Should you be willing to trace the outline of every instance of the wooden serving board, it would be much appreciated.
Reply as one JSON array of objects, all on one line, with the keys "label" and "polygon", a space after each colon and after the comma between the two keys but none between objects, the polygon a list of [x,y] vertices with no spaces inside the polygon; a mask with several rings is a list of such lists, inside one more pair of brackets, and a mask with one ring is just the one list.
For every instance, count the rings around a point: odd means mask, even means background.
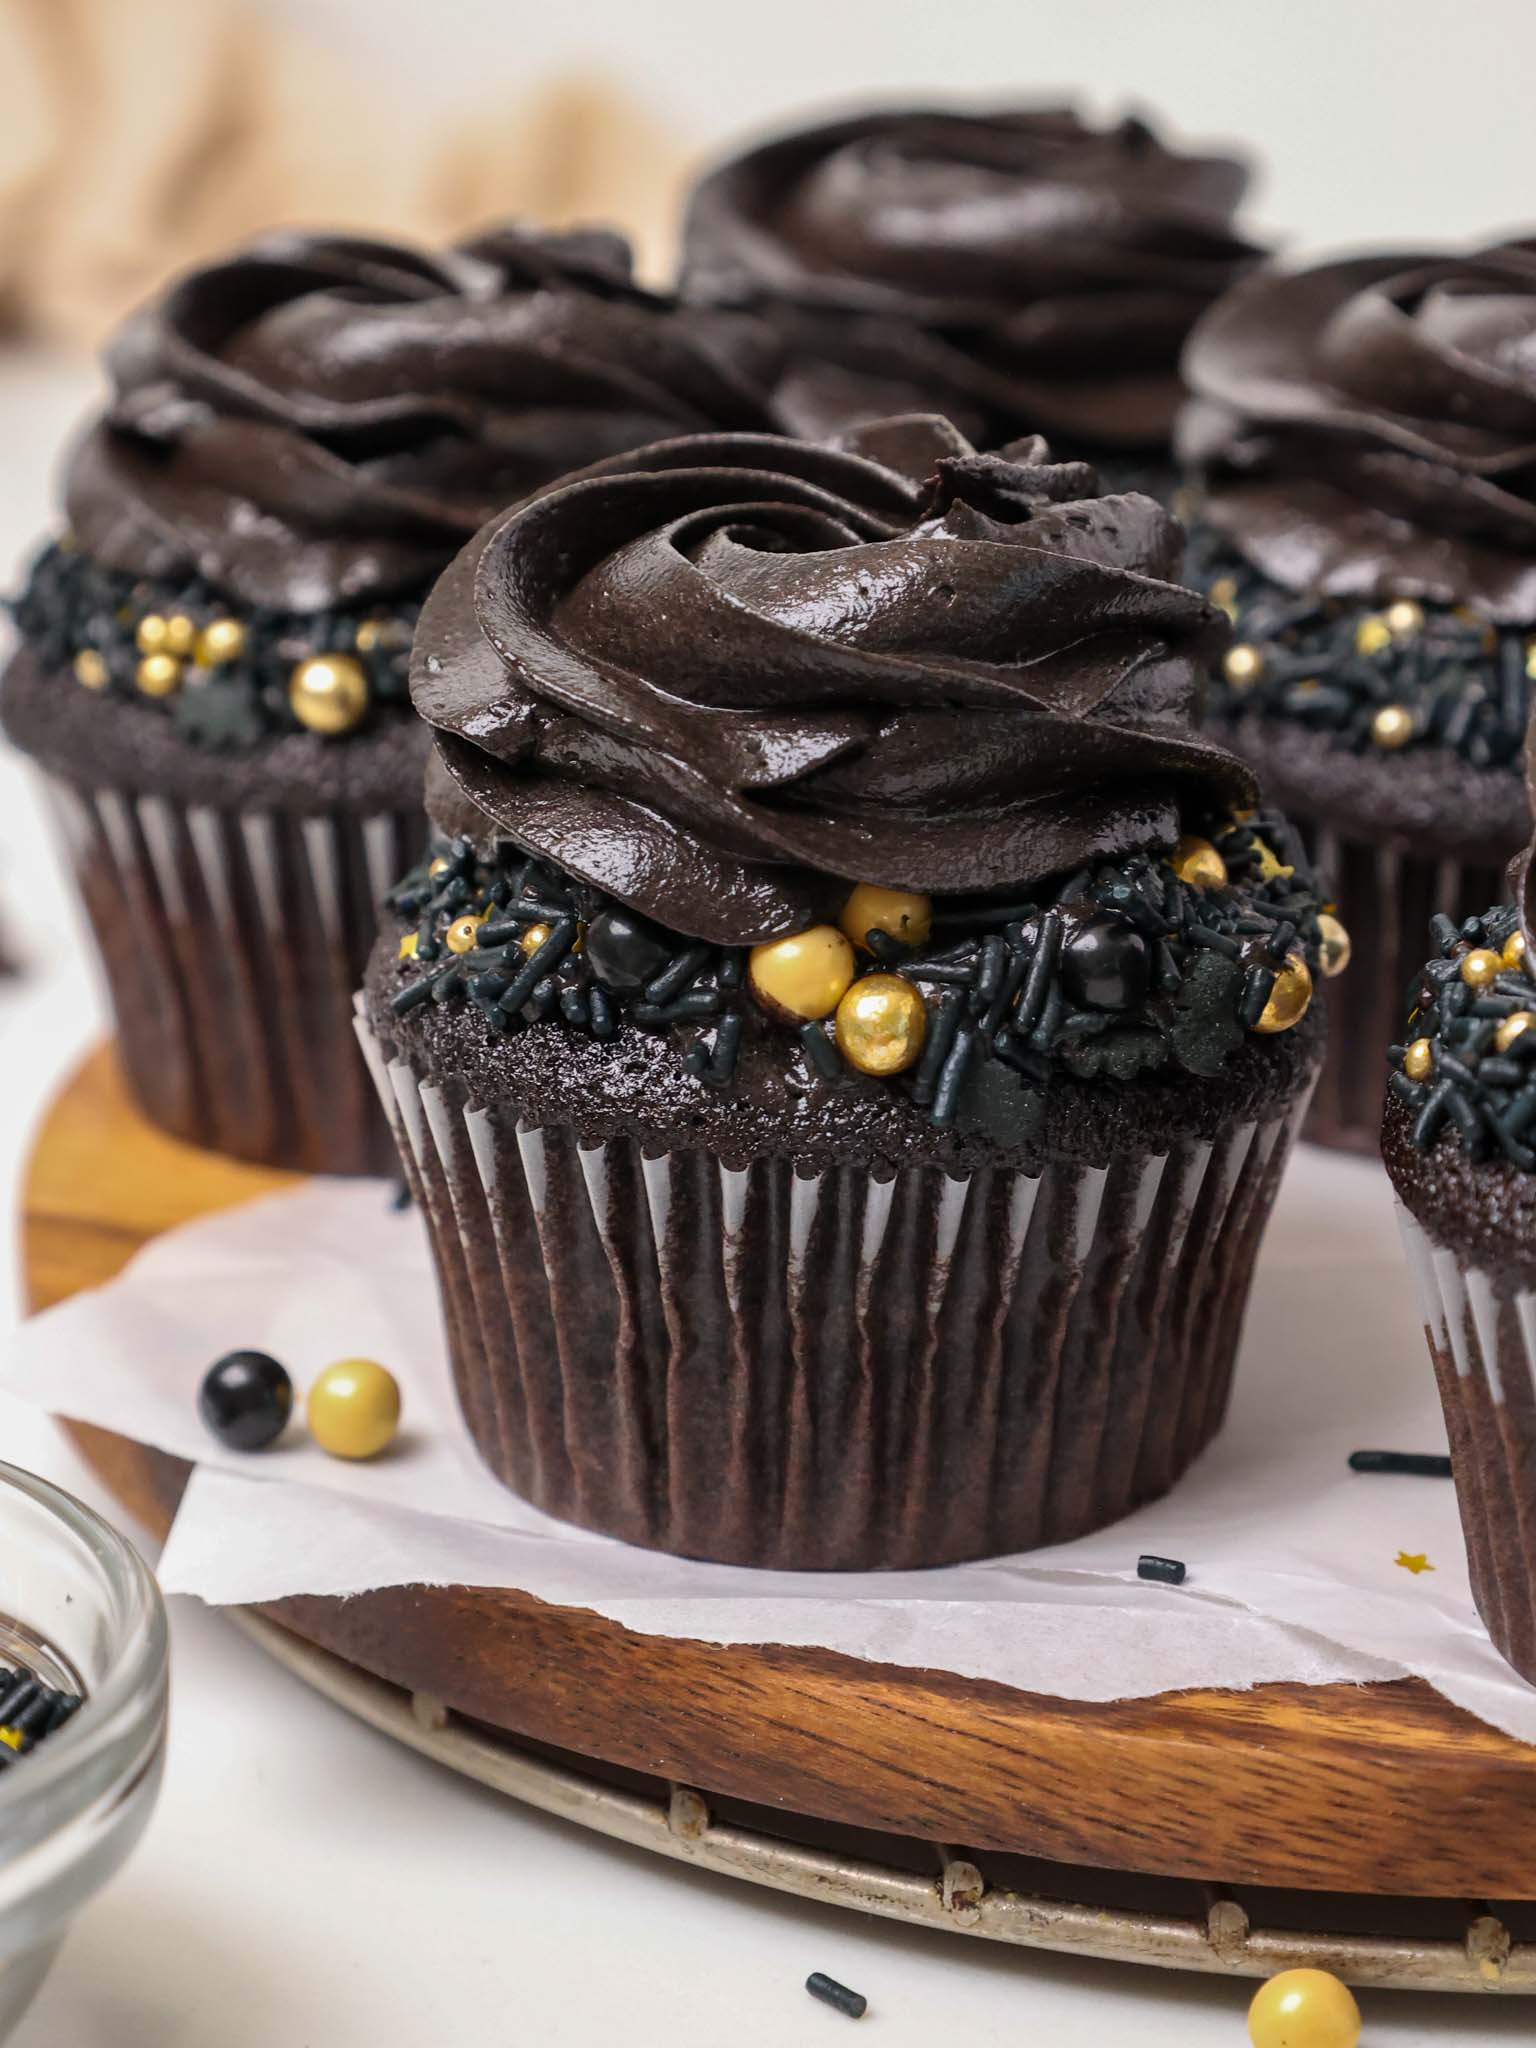
[{"label": "wooden serving board", "polygon": [[[1197,1691],[1108,1704],[1063,1701],[937,1672],[888,1667],[806,1649],[712,1645],[635,1634],[586,1610],[551,1606],[519,1592],[405,1587],[340,1600],[312,1598],[276,1602],[258,1612],[350,1665],[509,1735],[761,1807],[947,1844],[1159,1877],[1326,1892],[1471,1899],[1536,1900],[1536,1749],[1494,1732],[1415,1679],[1359,1687],[1266,1685],[1245,1693]],[[171,1224],[292,1184],[291,1178],[199,1153],[150,1129],[127,1100],[109,1051],[88,1059],[51,1108],[37,1140],[26,1189],[22,1242],[31,1304],[38,1309],[113,1276],[140,1244]],[[190,1467],[166,1454],[79,1424],[72,1433],[125,1509],[158,1536],[168,1528]]]}]

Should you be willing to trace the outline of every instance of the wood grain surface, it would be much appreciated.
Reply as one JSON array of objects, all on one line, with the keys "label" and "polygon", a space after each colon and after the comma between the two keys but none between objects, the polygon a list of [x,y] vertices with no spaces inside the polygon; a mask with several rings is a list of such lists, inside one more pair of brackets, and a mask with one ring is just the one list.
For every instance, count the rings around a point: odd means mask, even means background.
[{"label": "wood grain surface", "polygon": [[[1107,1704],[1055,1700],[939,1673],[904,1670],[807,1650],[713,1645],[636,1635],[585,1610],[552,1607],[516,1592],[402,1587],[349,1599],[291,1599],[262,1609],[272,1619],[383,1678],[513,1733],[758,1804],[975,1848],[1228,1884],[1473,1898],[1536,1899],[1536,1750],[1492,1731],[1416,1680],[1354,1687],[1263,1686],[1246,1693],[1194,1692]],[[31,1166],[23,1222],[24,1263],[35,1309],[111,1277],[144,1239],[175,1222],[286,1185],[290,1178],[202,1155],[148,1130],[125,1098],[108,1052],[83,1066],[44,1121]],[[126,1510],[157,1535],[168,1527],[189,1468],[174,1458],[90,1427],[72,1432]]]}]

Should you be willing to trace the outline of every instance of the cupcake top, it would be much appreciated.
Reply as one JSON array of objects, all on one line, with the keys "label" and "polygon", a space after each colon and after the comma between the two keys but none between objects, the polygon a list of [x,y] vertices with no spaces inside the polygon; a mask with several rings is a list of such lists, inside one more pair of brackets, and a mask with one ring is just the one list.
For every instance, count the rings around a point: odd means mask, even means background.
[{"label": "cupcake top", "polygon": [[310,700],[288,688],[298,661],[341,657],[365,673],[363,698],[352,675],[348,704],[404,703],[402,652],[425,587],[490,514],[564,472],[669,432],[770,426],[766,398],[779,346],[759,324],[662,299],[634,285],[625,242],[606,233],[533,234],[505,228],[442,252],[329,234],[272,234],[180,279],[126,323],[107,353],[112,399],[69,459],[64,494],[71,538],[64,559],[46,557],[22,606],[23,633],[72,661],[88,686],[168,701],[191,739],[238,744],[287,730],[348,731],[335,690],[315,721]]},{"label": "cupcake top", "polygon": [[[1412,990],[1403,1039],[1389,1049],[1390,1076],[1383,1139],[1384,1157],[1400,1195],[1437,1241],[1454,1245],[1475,1263],[1536,1272],[1536,950],[1536,848],[1528,848],[1510,864],[1511,900],[1458,924],[1442,914],[1430,920],[1435,951]],[[1525,749],[1525,776],[1532,813],[1536,817],[1536,730],[1534,725]]]},{"label": "cupcake top", "polygon": [[[1246,279],[1195,328],[1184,359],[1194,397],[1179,439],[1204,488],[1187,570],[1233,617],[1238,633],[1215,704],[1226,713],[1258,712],[1359,754],[1431,749],[1423,776],[1399,771],[1379,792],[1383,820],[1402,830],[1519,843],[1527,816],[1517,769],[1531,706],[1536,590],[1536,245],[1512,242],[1463,256],[1369,255]],[[1307,780],[1330,775],[1322,756],[1301,764]],[[1490,768],[1509,771],[1480,791],[1477,778]]]},{"label": "cupcake top", "polygon": [[835,447],[749,434],[682,438],[596,465],[489,524],[440,581],[424,607],[412,660],[412,698],[436,735],[427,804],[444,841],[393,899],[406,928],[383,985],[398,1016],[461,999],[498,1035],[541,1024],[607,1041],[627,1027],[676,1038],[686,1071],[711,1091],[731,1092],[742,1061],[794,1095],[872,1076],[944,1128],[991,1071],[1037,1090],[1055,1074],[1128,1080],[1159,1067],[1213,1075],[1234,1061],[1259,1095],[1275,1078],[1249,1040],[1291,1030],[1307,1011],[1313,969],[1341,966],[1348,942],[1321,912],[1302,853],[1283,821],[1254,813],[1248,770],[1197,730],[1204,672],[1226,641],[1221,613],[1170,579],[1181,545],[1178,524],[1150,498],[1101,496],[1086,464],[1054,462],[1038,439],[983,457],[933,417],[882,421]]},{"label": "cupcake top", "polygon": [[1249,175],[1239,160],[1170,151],[1139,118],[1097,129],[1069,109],[1013,108],[973,113],[916,108],[861,114],[773,139],[719,166],[695,190],[685,225],[685,290],[694,298],[772,311],[793,352],[778,402],[792,429],[815,434],[868,416],[871,407],[903,400],[941,410],[986,443],[1028,430],[1114,448],[1165,446],[1181,399],[1178,352],[1194,320],[1260,256],[1231,224]]},{"label": "cupcake top", "polygon": [[980,457],[940,420],[871,429],[856,452],[749,435],[686,439],[645,450],[551,490],[483,531],[428,600],[417,638],[411,689],[450,776],[491,829],[690,937],[750,944],[813,922],[856,880],[931,894],[1013,892],[1092,860],[1177,840],[1182,806],[1247,804],[1253,793],[1245,768],[1195,730],[1203,676],[1226,640],[1220,615],[1175,581],[1179,526],[1150,498],[1102,497],[1087,465],[1053,463],[1038,439]]},{"label": "cupcake top", "polygon": [[1268,271],[1246,279],[1204,318],[1190,338],[1183,365],[1196,400],[1180,439],[1208,483],[1202,517],[1270,578],[1289,589],[1385,602],[1403,596],[1467,607],[1491,621],[1536,624],[1536,242],[1509,242],[1464,255],[1397,253],[1354,257],[1297,271]]}]

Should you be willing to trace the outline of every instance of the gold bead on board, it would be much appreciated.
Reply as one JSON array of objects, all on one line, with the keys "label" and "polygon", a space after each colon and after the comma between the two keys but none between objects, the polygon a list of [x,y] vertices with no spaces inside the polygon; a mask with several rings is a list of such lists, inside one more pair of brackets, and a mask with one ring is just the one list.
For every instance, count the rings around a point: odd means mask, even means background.
[{"label": "gold bead on board", "polygon": [[1459,970],[1462,980],[1473,989],[1489,988],[1503,968],[1501,954],[1489,948],[1474,948],[1461,957]]},{"label": "gold bead on board", "polygon": [[385,1449],[396,1435],[401,1411],[400,1388],[392,1375],[376,1361],[361,1358],[338,1361],[325,1369],[311,1386],[306,1401],[306,1417],[310,1433],[323,1451],[334,1457],[355,1460],[369,1459]]},{"label": "gold bead on board", "polygon": [[450,923],[444,935],[444,941],[449,951],[458,954],[466,954],[476,946],[479,928],[484,919],[481,915],[468,913],[458,917]]},{"label": "gold bead on board", "polygon": [[1184,835],[1177,842],[1170,856],[1170,863],[1179,879],[1202,891],[1227,885],[1228,875],[1225,861],[1212,843],[1196,835]]},{"label": "gold bead on board", "polygon": [[194,620],[185,614],[176,613],[164,618],[164,651],[184,660],[191,657],[195,649],[198,633]]},{"label": "gold bead on board", "polygon": [[1433,1048],[1431,1040],[1426,1037],[1420,1037],[1408,1044],[1404,1050],[1403,1071],[1411,1081],[1424,1082],[1428,1080],[1433,1068]]},{"label": "gold bead on board", "polygon": [[1526,958],[1527,944],[1524,931],[1518,928],[1510,934],[1503,947],[1501,956],[1504,965],[1508,968],[1517,970],[1523,967]]},{"label": "gold bead on board", "polygon": [[197,636],[195,647],[195,659],[200,666],[210,668],[228,664],[238,659],[245,649],[246,629],[239,619],[225,616],[209,621]]},{"label": "gold bead on board", "polygon": [[927,895],[860,882],[852,891],[840,915],[840,927],[856,947],[867,951],[867,934],[874,929],[882,930],[906,945],[921,945],[930,936],[933,904]]},{"label": "gold bead on board", "polygon": [[1254,1030],[1265,1035],[1280,1033],[1292,1028],[1301,1021],[1310,1004],[1313,987],[1310,971],[1304,958],[1299,952],[1291,952],[1278,976]]},{"label": "gold bead on board", "polygon": [[1319,913],[1317,921],[1320,941],[1319,956],[1320,970],[1325,978],[1331,979],[1342,973],[1349,964],[1352,948],[1349,932],[1336,915],[1325,911]]},{"label": "gold bead on board", "polygon": [[1368,656],[1382,651],[1392,644],[1392,630],[1386,619],[1377,614],[1369,614],[1357,623],[1354,636],[1357,653]]},{"label": "gold bead on board", "polygon": [[1385,623],[1393,636],[1399,639],[1411,637],[1422,630],[1425,620],[1424,608],[1416,601],[1411,599],[1400,599],[1388,606],[1384,615]]},{"label": "gold bead on board", "polygon": [[1504,1053],[1536,1022],[1536,1013],[1528,1010],[1517,1010],[1500,1021],[1495,1032],[1494,1043],[1497,1052]]},{"label": "gold bead on board", "polygon": [[151,613],[143,615],[138,621],[135,633],[136,646],[141,655],[151,655],[167,651],[167,622],[163,615]]},{"label": "gold bead on board", "polygon": [[1371,735],[1375,744],[1386,750],[1395,750],[1405,745],[1413,736],[1415,729],[1414,713],[1406,706],[1399,704],[1384,705],[1374,714],[1371,725]]},{"label": "gold bead on board", "polygon": [[290,676],[289,703],[297,720],[310,731],[326,736],[340,736],[353,730],[361,721],[369,705],[369,688],[365,668],[353,657],[344,653],[308,657],[296,664]]},{"label": "gold bead on board", "polygon": [[101,690],[107,686],[109,679],[107,664],[101,654],[93,648],[86,648],[79,651],[74,658],[73,671],[78,682],[88,689]]},{"label": "gold bead on board", "polygon": [[896,974],[874,973],[853,981],[836,1007],[835,1032],[838,1047],[849,1064],[862,1073],[884,1077],[902,1072],[919,1058],[927,1033],[927,1011],[921,992],[913,983]]},{"label": "gold bead on board", "polygon": [[1261,649],[1251,644],[1240,642],[1228,649],[1223,662],[1223,673],[1226,680],[1234,689],[1242,690],[1250,687],[1260,679],[1265,664]]},{"label": "gold bead on board", "polygon": [[183,663],[169,652],[148,654],[138,662],[135,678],[137,687],[144,695],[154,698],[163,698],[173,693],[182,681]]},{"label": "gold bead on board", "polygon": [[805,1022],[831,1015],[854,978],[855,956],[846,935],[835,927],[822,924],[793,935],[762,943],[750,949],[748,979],[754,994],[766,1008]]},{"label": "gold bead on board", "polygon": [[1261,1986],[1250,2004],[1247,2027],[1252,2048],[1358,2048],[1363,2024],[1358,2005],[1351,1991],[1340,1979],[1320,1969],[1300,1968],[1284,1971]]}]

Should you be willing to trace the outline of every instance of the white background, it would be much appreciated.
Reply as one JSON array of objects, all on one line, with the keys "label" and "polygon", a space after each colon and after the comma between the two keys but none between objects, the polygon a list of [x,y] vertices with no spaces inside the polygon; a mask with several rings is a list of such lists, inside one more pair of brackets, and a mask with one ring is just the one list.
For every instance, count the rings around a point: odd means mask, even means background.
[{"label": "white background", "polygon": [[[767,2047],[840,2038],[847,2021],[810,2003],[799,1986],[810,1968],[829,1970],[871,1997],[866,2037],[898,2046],[961,2036],[975,2048],[1076,2039],[1100,2048],[1239,2048],[1246,1986],[1074,1962],[894,1928],[679,1870],[518,1809],[405,1754],[311,1697],[209,1613],[177,1604],[174,1744],[163,1806],[136,1861],[85,1917],[19,2037],[18,2048],[492,2048],[512,2043]],[[1532,126],[1536,9],[1528,0],[1333,0],[1183,0],[1166,5],[990,0],[915,8],[880,0],[513,5],[493,0],[286,0],[285,10],[354,52],[359,90],[338,119],[384,119],[409,89],[484,104],[502,74],[519,95],[541,75],[602,67],[701,150],[792,102],[878,92],[1055,92],[1087,78],[1101,110],[1135,98],[1164,111],[1188,137],[1244,136],[1271,159],[1255,217],[1302,243],[1471,236],[1536,215]],[[0,988],[0,1187],[13,1189],[27,1131],[48,1089],[97,1031],[96,1003],[18,764],[0,757],[0,898],[11,946],[28,956],[27,980]],[[0,370],[0,559],[8,566],[45,521],[51,453],[89,386],[83,369],[13,360]],[[1366,2048],[1457,2048],[1532,2038],[1530,2006],[1381,1996],[1367,2000]],[[0,1454],[91,1488],[43,1423],[0,1403]],[[14,1277],[5,1273],[0,1319],[16,1313]]]},{"label": "white background", "polygon": [[1531,127],[1536,76],[1536,6],[1522,0],[1141,0],[622,0],[429,0],[266,0],[267,11],[329,35],[348,51],[373,118],[411,118],[411,106],[513,101],[543,76],[601,73],[673,136],[712,151],[745,126],[775,122],[789,109],[865,96],[1076,97],[1105,112],[1135,100],[1160,113],[1189,139],[1241,138],[1267,162],[1254,218],[1312,246],[1362,238],[1474,237],[1536,217]]}]

